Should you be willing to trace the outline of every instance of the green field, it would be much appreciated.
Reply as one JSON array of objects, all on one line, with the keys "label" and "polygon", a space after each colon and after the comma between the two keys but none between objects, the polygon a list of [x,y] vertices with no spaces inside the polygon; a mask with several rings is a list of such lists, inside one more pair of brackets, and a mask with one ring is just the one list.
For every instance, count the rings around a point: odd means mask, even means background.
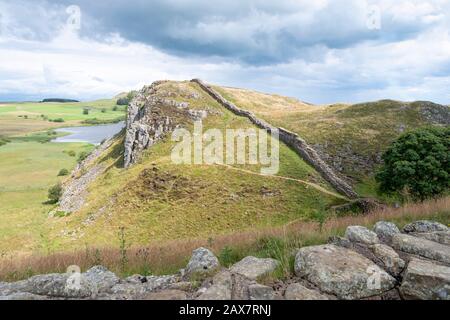
[{"label": "green field", "polygon": [[[116,99],[105,99],[91,102],[69,103],[0,103],[0,256],[4,256],[9,254],[28,253],[35,251],[48,250],[49,244],[47,239],[49,231],[48,213],[54,206],[43,204],[47,199],[47,192],[50,187],[63,178],[57,177],[59,170],[64,168],[70,171],[75,167],[79,153],[92,150],[93,146],[81,143],[48,143],[51,139],[58,136],[52,129],[62,127],[81,125],[85,120],[96,119],[102,121],[110,121],[125,117],[125,106],[116,106]],[[89,107],[89,115],[82,114],[85,107]],[[49,120],[62,118],[65,122],[53,122]],[[68,151],[74,151],[76,156],[69,156]]]},{"label": "green field", "polygon": [[[126,107],[124,106],[116,106],[116,99],[105,99],[91,102],[67,103],[40,103],[34,102],[30,103],[26,102],[22,103],[6,103],[0,104],[0,137],[5,137],[34,132],[50,128],[80,125],[84,121],[95,119],[102,121],[111,121],[123,119]],[[51,122],[56,119],[63,119],[65,122]],[[84,114],[84,108],[89,108],[89,114]]]},{"label": "green field", "polygon": [[61,179],[57,177],[59,170],[63,168],[71,169],[75,166],[77,158],[68,155],[67,151],[74,151],[78,156],[79,152],[92,150],[92,146],[84,144],[73,143],[69,144],[57,143],[21,142],[13,142],[0,147],[0,256],[10,253],[12,248],[17,252],[29,252],[39,250],[47,250],[46,236],[48,232],[48,213],[52,206],[44,204],[47,198],[48,188]]}]

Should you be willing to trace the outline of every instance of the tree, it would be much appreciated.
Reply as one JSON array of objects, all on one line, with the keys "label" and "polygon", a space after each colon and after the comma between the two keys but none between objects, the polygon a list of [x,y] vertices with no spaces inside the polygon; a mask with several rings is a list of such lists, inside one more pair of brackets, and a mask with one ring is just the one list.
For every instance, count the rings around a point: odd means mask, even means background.
[{"label": "tree", "polygon": [[60,170],[58,174],[58,176],[65,176],[69,175],[69,171],[66,169],[64,168]]},{"label": "tree", "polygon": [[128,105],[131,101],[136,95],[136,91],[131,91],[125,96],[127,97],[122,97],[117,100],[116,104],[119,105],[123,106],[124,105]]},{"label": "tree", "polygon": [[48,197],[51,203],[57,203],[61,197],[62,195],[62,187],[61,183],[58,183],[50,188],[48,191]]},{"label": "tree", "polygon": [[420,129],[404,134],[397,139],[383,155],[384,165],[376,176],[377,181],[380,182],[380,191],[387,193],[398,192],[412,196],[414,199],[422,201],[445,193],[450,189],[450,127],[429,127]]}]

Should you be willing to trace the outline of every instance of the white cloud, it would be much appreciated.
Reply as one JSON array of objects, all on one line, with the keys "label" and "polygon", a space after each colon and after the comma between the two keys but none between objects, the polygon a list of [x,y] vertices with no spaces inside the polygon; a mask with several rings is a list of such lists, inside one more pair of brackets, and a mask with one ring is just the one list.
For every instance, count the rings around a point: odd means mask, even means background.
[{"label": "white cloud", "polygon": [[[427,1],[387,0],[379,1],[383,19],[382,31],[365,30],[364,2],[358,1],[287,1],[276,3],[255,1],[248,11],[234,19],[219,17],[202,18],[192,27],[185,29],[168,28],[171,39],[189,40],[207,47],[214,47],[217,41],[223,41],[231,51],[239,47],[246,48],[239,54],[257,60],[265,57],[280,57],[280,62],[265,64],[248,64],[232,57],[216,55],[214,50],[195,56],[181,52],[174,55],[150,43],[131,41],[118,31],[93,35],[79,34],[65,27],[64,7],[55,5],[37,11],[38,16],[47,18],[41,23],[25,24],[29,9],[16,17],[9,10],[16,2],[0,3],[0,9],[8,23],[0,37],[0,97],[27,95],[39,97],[58,96],[88,99],[112,96],[125,90],[136,89],[155,80],[164,79],[183,80],[198,77],[221,84],[245,87],[295,96],[303,100],[319,103],[362,101],[387,98],[409,100],[426,99],[447,104],[450,100],[448,90],[450,67],[449,2],[444,0]],[[98,21],[83,13],[83,26],[97,26]],[[301,43],[301,49],[284,45],[287,41]],[[186,2],[170,1],[171,6],[187,7]],[[229,14],[240,6],[234,3],[227,8]],[[347,25],[341,23],[345,18],[354,15]],[[329,20],[333,15],[337,16],[337,21]],[[347,4],[340,8],[337,4]]]}]

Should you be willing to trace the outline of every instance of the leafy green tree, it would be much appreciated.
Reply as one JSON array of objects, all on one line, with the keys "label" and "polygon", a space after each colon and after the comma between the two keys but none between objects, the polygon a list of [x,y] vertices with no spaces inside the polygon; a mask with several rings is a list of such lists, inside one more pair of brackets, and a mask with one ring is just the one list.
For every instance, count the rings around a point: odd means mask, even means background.
[{"label": "leafy green tree", "polygon": [[377,181],[380,182],[380,191],[387,193],[399,192],[404,195],[411,195],[414,199],[422,201],[446,193],[450,188],[450,127],[430,127],[420,129],[404,134],[397,139],[383,155],[384,165],[376,176]]},{"label": "leafy green tree", "polygon": [[53,203],[57,203],[61,197],[62,195],[62,187],[61,183],[58,183],[50,188],[48,191],[48,199]]},{"label": "leafy green tree", "polygon": [[58,176],[65,176],[69,175],[69,171],[68,170],[64,168],[65,169],[61,169],[58,174]]}]

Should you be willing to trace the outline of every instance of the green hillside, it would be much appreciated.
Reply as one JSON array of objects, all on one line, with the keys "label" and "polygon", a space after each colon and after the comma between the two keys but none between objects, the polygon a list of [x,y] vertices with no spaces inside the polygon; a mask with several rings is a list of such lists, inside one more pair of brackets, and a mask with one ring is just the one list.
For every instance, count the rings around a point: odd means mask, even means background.
[{"label": "green hillside", "polygon": [[[97,167],[102,167],[102,173],[87,185],[87,194],[84,205],[78,211],[65,215],[59,211],[54,217],[47,216],[56,206],[45,204],[47,189],[62,178],[55,177],[61,168],[74,169],[77,158],[67,154],[71,149],[78,156],[82,151],[93,149],[85,144],[54,144],[44,143],[51,127],[74,125],[93,118],[103,121],[113,120],[124,116],[123,107],[115,107],[115,100],[102,100],[97,102],[66,104],[14,104],[0,105],[0,133],[8,142],[0,147],[1,163],[0,178],[3,183],[0,188],[0,253],[9,254],[49,253],[88,247],[118,246],[118,229],[125,228],[129,245],[145,245],[185,239],[209,239],[214,237],[314,220],[321,220],[332,215],[331,207],[347,202],[315,170],[284,144],[280,144],[280,171],[274,176],[261,176],[259,165],[179,165],[172,163],[170,156],[174,145],[169,136],[144,152],[139,161],[129,169],[123,169],[125,132],[117,136],[111,146],[78,174],[82,175]],[[361,195],[376,196],[372,175],[379,161],[379,155],[401,132],[424,125],[448,121],[448,108],[426,102],[406,103],[388,100],[356,105],[313,106],[291,98],[234,88],[214,87],[227,99],[275,125],[296,132],[316,149],[328,164],[348,177]],[[215,128],[222,130],[256,128],[249,120],[232,113],[217,103],[194,82],[162,82],[152,94],[152,98],[187,103],[190,110],[208,110],[208,115],[203,121],[204,130]],[[43,113],[49,118],[63,117],[65,123],[56,123],[43,119]],[[88,115],[82,114],[86,104],[92,106]],[[65,184],[70,184],[73,178],[66,178]],[[186,122],[188,129],[193,125]]]},{"label": "green hillside", "polygon": [[315,148],[326,162],[336,170],[347,176],[349,180],[354,183],[362,194],[374,195],[373,173],[381,161],[381,154],[399,135],[406,131],[429,125],[450,125],[450,107],[426,102],[416,102],[412,103],[388,100],[350,105],[342,104],[315,106],[303,103],[295,99],[255,92],[248,90],[215,86],[214,88],[230,101],[243,108],[252,111],[258,116],[274,125],[282,127],[297,133]]},{"label": "green hillside", "polygon": [[[54,218],[51,222],[53,231],[51,238],[62,248],[79,246],[84,243],[94,243],[98,245],[108,245],[112,239],[116,239],[119,227],[125,227],[131,243],[140,244],[187,238],[207,238],[239,231],[271,226],[280,226],[298,220],[309,220],[320,212],[345,201],[308,165],[286,146],[280,145],[280,170],[277,176],[266,177],[259,174],[259,166],[242,165],[231,167],[215,165],[178,165],[171,162],[170,155],[174,144],[169,137],[146,151],[140,161],[129,169],[122,169],[123,153],[123,135],[109,149],[92,167],[100,163],[108,168],[89,188],[89,194],[86,205],[78,212],[63,218]],[[168,82],[158,87],[158,94],[167,95],[176,100],[188,102],[191,109],[208,109],[211,114],[203,121],[204,129],[253,128],[252,124],[246,119],[232,114],[207,95],[195,84],[188,82]],[[200,98],[185,98],[188,96],[199,96]]]}]

